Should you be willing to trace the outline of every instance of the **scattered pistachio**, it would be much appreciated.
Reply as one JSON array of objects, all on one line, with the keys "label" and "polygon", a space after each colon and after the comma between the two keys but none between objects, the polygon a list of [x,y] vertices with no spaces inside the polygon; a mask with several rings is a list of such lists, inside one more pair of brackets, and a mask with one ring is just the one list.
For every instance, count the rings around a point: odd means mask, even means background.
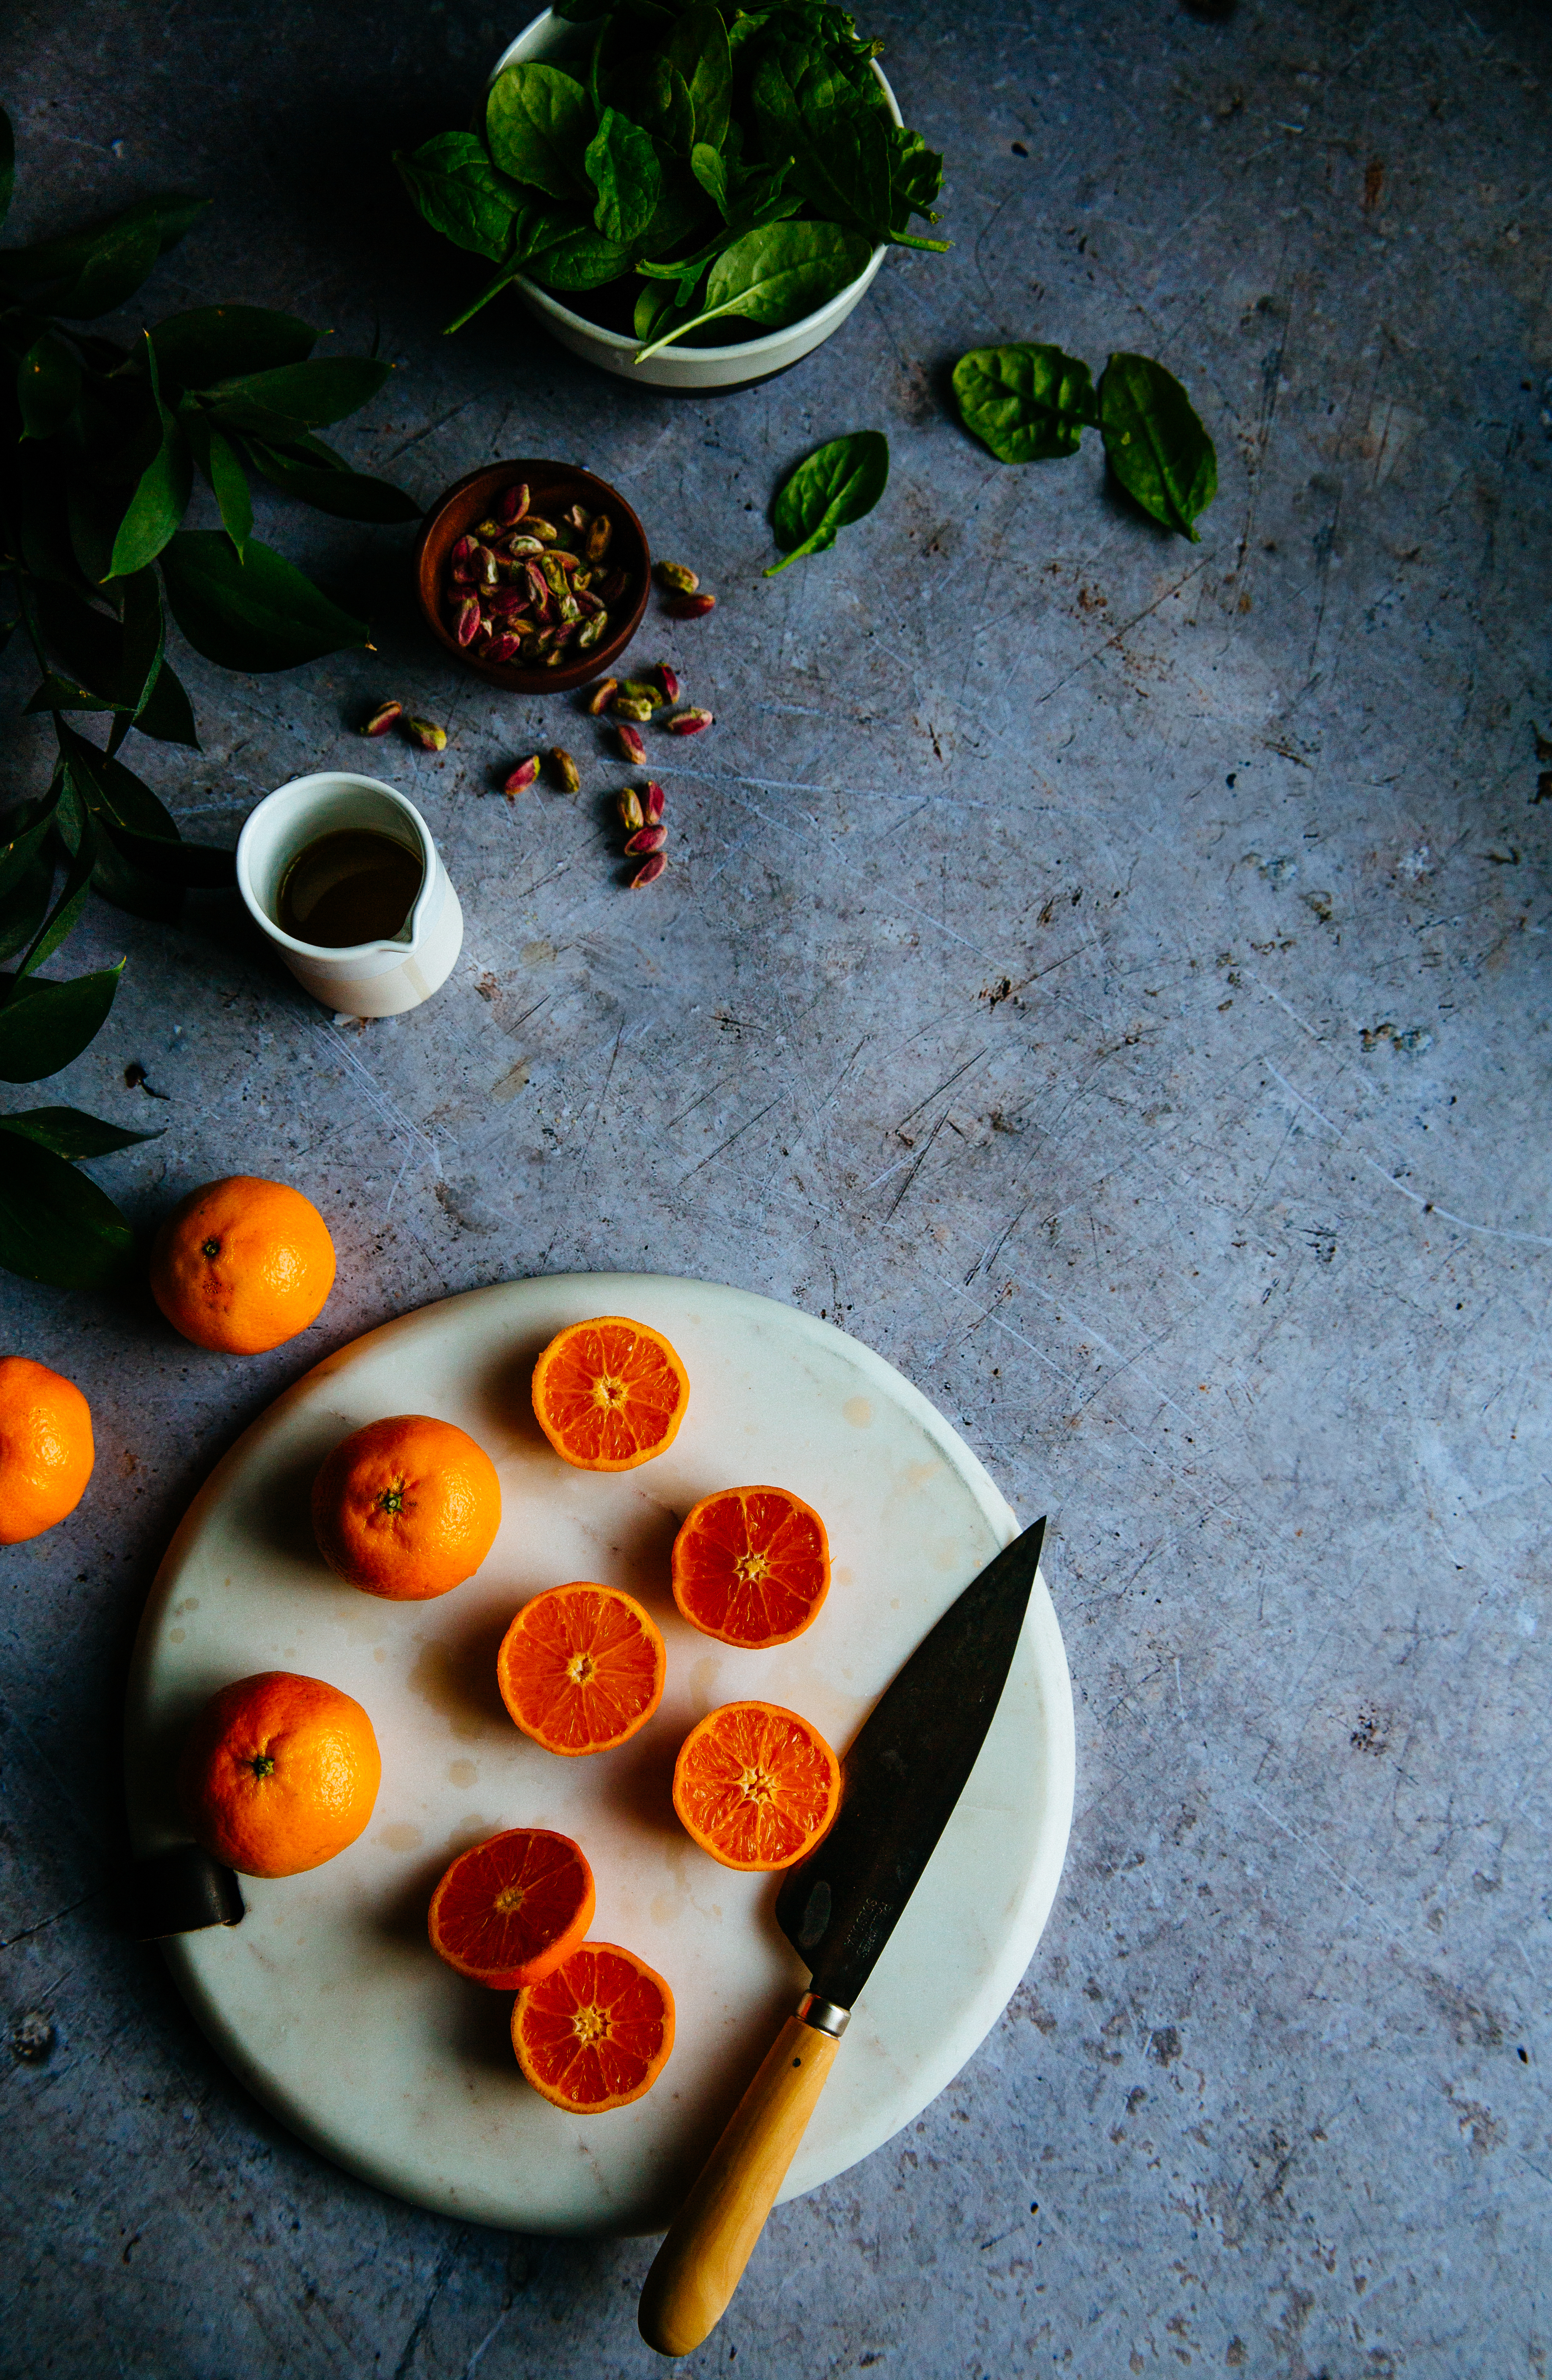
[{"label": "scattered pistachio", "polygon": [[389,698],[379,704],[365,722],[362,731],[365,735],[374,738],[383,736],[402,715],[404,707],[398,699]]},{"label": "scattered pistachio", "polygon": [[689,620],[703,616],[715,607],[716,598],[709,592],[697,592],[674,598],[666,607],[669,616],[678,620]]},{"label": "scattered pistachio", "polygon": [[668,732],[681,735],[699,735],[714,723],[714,715],[710,710],[700,708],[689,708],[679,712],[665,722]]},{"label": "scattered pistachio", "polygon": [[624,722],[618,726],[617,733],[621,747],[627,760],[637,767],[645,767],[647,759],[645,746],[637,726]]},{"label": "scattered pistachio", "polygon": [[665,799],[662,787],[656,781],[649,783],[641,796],[646,824],[656,825],[662,820],[665,804]]},{"label": "scattered pistachio", "polygon": [[446,730],[425,718],[405,715],[404,727],[412,741],[424,750],[441,752],[445,748],[447,741]]},{"label": "scattered pistachio", "polygon": [[515,483],[507,487],[503,492],[498,508],[503,522],[512,523],[521,520],[527,511],[528,500],[528,489],[526,483]]},{"label": "scattered pistachio", "polygon": [[649,681],[637,679],[628,679],[623,682],[621,690],[624,695],[637,701],[645,701],[652,710],[661,706],[663,698],[658,686]]},{"label": "scattered pistachio", "polygon": [[662,699],[671,704],[678,701],[681,691],[681,680],[676,673],[667,662],[661,662],[655,665],[656,674],[661,686]]},{"label": "scattered pistachio", "polygon": [[655,704],[649,699],[643,700],[623,691],[612,698],[611,709],[616,716],[640,723],[645,723],[652,719]]},{"label": "scattered pistachio", "polygon": [[647,823],[640,796],[634,788],[626,788],[617,795],[617,805],[622,823],[629,832],[636,832]]},{"label": "scattered pistachio", "polygon": [[666,856],[661,850],[647,856],[640,868],[632,876],[629,890],[643,889],[655,881],[664,870],[667,865]]},{"label": "scattered pistachio", "polygon": [[551,747],[550,758],[557,781],[565,793],[575,795],[580,790],[580,777],[576,763],[572,756],[562,747]]},{"label": "scattered pistachio", "polygon": [[662,824],[643,827],[630,835],[624,847],[626,856],[635,856],[661,851],[666,844],[667,830]]},{"label": "scattered pistachio", "polygon": [[527,790],[536,783],[540,769],[540,759],[537,753],[516,763],[504,780],[503,789],[509,798],[514,798],[520,793]]},{"label": "scattered pistachio", "polygon": [[699,584],[697,574],[685,566],[661,560],[657,566],[657,575],[661,585],[672,593],[686,596],[696,593]]},{"label": "scattered pistachio", "polygon": [[604,677],[586,691],[584,699],[587,711],[594,717],[600,716],[618,689],[619,681],[612,677]]}]

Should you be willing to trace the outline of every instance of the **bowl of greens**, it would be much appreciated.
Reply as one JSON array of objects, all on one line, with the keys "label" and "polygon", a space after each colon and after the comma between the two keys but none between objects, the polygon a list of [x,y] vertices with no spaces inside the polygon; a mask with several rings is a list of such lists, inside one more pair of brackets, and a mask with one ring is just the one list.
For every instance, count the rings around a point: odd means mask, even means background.
[{"label": "bowl of greens", "polygon": [[607,370],[650,385],[693,391],[746,385],[785,369],[828,338],[861,300],[891,245],[941,250],[949,244],[911,229],[914,217],[931,225],[943,162],[903,121],[871,42],[830,0],[709,1],[681,7],[655,0],[563,0],[531,22],[496,62],[474,128],[437,135],[395,161],[413,202],[433,229],[493,263],[494,273],[447,329],[454,330],[508,286],[564,346]]}]

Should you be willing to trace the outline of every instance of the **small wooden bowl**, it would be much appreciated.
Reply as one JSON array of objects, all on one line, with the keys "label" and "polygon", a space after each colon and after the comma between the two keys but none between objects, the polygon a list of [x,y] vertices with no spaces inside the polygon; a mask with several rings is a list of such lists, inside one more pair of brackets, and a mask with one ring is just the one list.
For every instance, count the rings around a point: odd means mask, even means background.
[{"label": "small wooden bowl", "polygon": [[[579,468],[540,459],[520,459],[491,465],[466,476],[445,492],[428,514],[415,553],[416,586],[420,610],[434,637],[459,663],[486,681],[523,695],[571,690],[606,673],[629,645],[643,619],[649,591],[651,559],[644,529],[635,511],[608,482]],[[608,562],[627,568],[637,586],[619,625],[596,646],[555,667],[491,662],[459,646],[444,617],[443,589],[452,546],[491,514],[502,492],[515,481],[528,484],[530,512],[554,521],[575,502],[591,513],[607,512],[614,524]]]}]

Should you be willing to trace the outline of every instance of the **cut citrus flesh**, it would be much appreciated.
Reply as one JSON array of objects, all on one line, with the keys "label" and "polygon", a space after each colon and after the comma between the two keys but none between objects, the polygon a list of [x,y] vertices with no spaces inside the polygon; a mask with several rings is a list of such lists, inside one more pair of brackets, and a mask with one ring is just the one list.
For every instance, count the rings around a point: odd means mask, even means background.
[{"label": "cut citrus flesh", "polygon": [[674,2002],[668,1983],[632,1953],[615,1945],[590,1942],[576,1951],[548,1976],[518,1992],[512,2014],[512,2038],[519,2067],[532,2086],[555,2105],[575,2114],[600,2112],[633,2102],[650,2089],[671,2053],[674,2034]]},{"label": "cut citrus flesh", "polygon": [[566,1328],[545,1348],[534,1369],[532,1391],[535,1415],[554,1450],[575,1466],[600,1472],[631,1469],[666,1450],[677,1433],[687,1404],[690,1385],[685,1366],[667,1340],[646,1326],[623,1317],[601,1317]]},{"label": "cut citrus flesh", "polygon": [[673,1787],[673,1807],[692,1839],[723,1865],[745,1871],[773,1871],[794,1864],[822,1838],[833,1818],[840,1796],[841,1772],[837,1756],[818,1730],[798,1714],[780,1706],[753,1701],[730,1704],[710,1712],[685,1738],[676,1760]]},{"label": "cut citrus flesh", "polygon": [[591,1871],[579,1845],[565,1836],[544,1829],[516,1828],[497,1835],[456,1857],[439,1882],[430,1906],[428,1925],[431,1947],[459,1973],[492,1989],[516,1990],[541,1979],[562,1964],[584,1941],[595,1910],[595,1890]]},{"label": "cut citrus flesh", "polygon": [[789,1642],[809,1626],[826,1598],[831,1576],[828,1540],[820,1515],[796,1496],[779,1488],[757,1486],[719,1491],[701,1500],[688,1514],[673,1545],[672,1560],[673,1592],[680,1612],[697,1629],[723,1642],[748,1648],[765,1648]]},{"label": "cut citrus flesh", "polygon": [[498,1684],[510,1716],[522,1730],[552,1752],[574,1757],[612,1748],[632,1737],[652,1717],[661,1698],[666,1670],[665,1644],[657,1624],[640,1603],[623,1591],[585,1581],[548,1588],[522,1608],[506,1632],[497,1656]]}]

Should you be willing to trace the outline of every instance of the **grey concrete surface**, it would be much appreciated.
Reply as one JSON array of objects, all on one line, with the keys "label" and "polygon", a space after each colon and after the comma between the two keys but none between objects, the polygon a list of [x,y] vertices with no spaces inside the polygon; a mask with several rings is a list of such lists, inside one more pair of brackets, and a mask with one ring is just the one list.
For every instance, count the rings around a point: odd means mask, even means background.
[{"label": "grey concrete surface", "polygon": [[[432,654],[406,601],[406,539],[274,508],[271,536],[377,616],[379,649],[273,680],[230,678],[187,659],[206,748],[147,763],[188,830],[228,836],[267,786],[365,753],[424,808],[467,905],[467,941],[444,994],[406,1021],[343,1028],[308,1002],[220,899],[160,929],[94,905],[65,953],[74,969],[128,953],[125,987],[100,1041],[46,1093],[166,1134],[97,1172],[139,1222],[201,1179],[248,1169],[305,1187],[335,1232],[341,1280],[319,1326],[267,1359],[222,1361],[173,1339],[143,1293],[111,1302],[3,1285],[5,1339],[80,1381],[98,1423],[97,1475],[69,1524],[4,1558],[4,2209],[0,2368],[56,2375],[638,2375],[657,2368],[633,2327],[647,2245],[509,2239],[429,2216],[341,2177],[255,2109],[114,1918],[118,1701],[136,1615],[174,1521],[222,1448],[301,1368],[382,1317],[530,1269],[635,1264],[730,1280],[841,1319],[940,1402],[1023,1512],[1053,1512],[1048,1560],[1078,1697],[1079,1806],[1065,1883],[1037,1961],[985,2049],[909,2133],[774,2221],[729,2318],[688,2366],[765,2380],[867,2369],[933,2380],[1219,2370],[1339,2380],[1546,2373],[1552,2137],[1546,2097],[1547,921],[1548,548],[1552,490],[1547,16],[1527,6],[1348,0],[1199,15],[1113,0],[1020,10],[873,8],[906,115],[949,152],[948,259],[893,258],[845,332],[788,378],[717,402],[673,402],[591,376],[503,305],[450,342],[437,329],[473,275],[408,221],[384,152],[460,115],[511,20],[462,5],[238,9],[181,0],[65,11],[19,0],[3,38],[26,232],[169,182],[212,190],[217,210],[151,285],[151,313],[227,297],[292,308],[403,371],[341,443],[426,499],[475,463],[524,450],[581,459],[629,492],[659,552],[695,563],[721,598],[709,623],[642,632],[718,712],[716,732],[664,757],[674,866],[650,895],[624,894],[602,798],[618,770],[568,707],[494,700]],[[1187,382],[1217,441],[1223,488],[1196,548],[1155,532],[1106,494],[1098,459],[1005,471],[964,438],[944,407],[945,367],[968,345],[1027,335],[1156,353]],[[892,442],[888,499],[830,555],[765,582],[767,504],[784,468],[818,439],[872,424]],[[584,757],[583,798],[492,795],[497,763],[558,735]],[[445,757],[358,742],[354,722],[387,691],[448,723]],[[0,793],[35,789],[45,756],[10,660]]]}]

